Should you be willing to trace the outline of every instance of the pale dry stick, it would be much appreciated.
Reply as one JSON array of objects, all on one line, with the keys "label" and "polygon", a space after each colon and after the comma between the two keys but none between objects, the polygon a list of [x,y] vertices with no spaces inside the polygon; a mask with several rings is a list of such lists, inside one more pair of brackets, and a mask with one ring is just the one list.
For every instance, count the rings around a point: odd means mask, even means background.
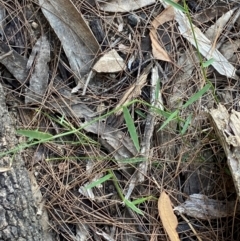
[{"label": "pale dry stick", "polygon": [[83,97],[86,93],[87,88],[90,81],[93,75],[93,71],[91,69],[90,73],[89,73],[86,81],[83,89],[82,95]]},{"label": "pale dry stick", "polygon": [[10,50],[10,51],[1,55],[0,56],[0,61],[11,55],[12,55],[13,51],[14,50]]},{"label": "pale dry stick", "polygon": [[167,75],[161,66],[156,60],[155,62],[159,70],[162,75],[164,80],[163,83],[164,84],[168,82],[169,81],[169,77],[168,79]]},{"label": "pale dry stick", "polygon": [[176,169],[175,173],[175,177],[174,178],[178,176],[180,174],[178,172],[181,164],[183,152],[180,152],[178,160]]},{"label": "pale dry stick", "polygon": [[115,241],[115,239],[108,234],[103,231],[100,232],[96,231],[96,234],[104,237],[105,240],[110,241]]},{"label": "pale dry stick", "polygon": [[198,240],[198,241],[202,241],[202,239],[201,239],[196,231],[190,222],[183,214],[179,213],[182,218],[184,219],[191,229],[196,236]]},{"label": "pale dry stick", "polygon": [[[215,37],[213,42],[212,45],[210,52],[211,55],[212,53],[216,48],[217,43],[216,45],[219,35],[220,37],[221,31],[218,29],[218,30]],[[203,87],[202,85],[201,88]]]},{"label": "pale dry stick", "polygon": [[[125,197],[127,199],[129,198],[132,192],[135,187],[136,183],[142,183],[144,180],[147,173],[149,162],[149,160],[152,156],[150,147],[151,143],[151,137],[152,139],[155,124],[156,114],[154,114],[150,109],[150,113],[147,116],[145,125],[143,141],[142,140],[141,146],[140,157],[144,158],[142,163],[141,163],[136,171],[130,181],[129,188]],[[152,87],[151,94],[151,103],[152,105],[157,107],[158,105],[158,101],[160,100],[161,103],[161,96],[159,92],[159,98],[158,100],[155,99],[156,95],[155,93],[156,91],[156,84],[159,79],[158,72],[158,67],[155,65],[152,69],[152,74],[151,83]]]},{"label": "pale dry stick", "polygon": [[159,191],[160,189],[162,193],[163,188],[161,188],[161,187],[158,183],[154,176],[152,176],[152,178],[154,182],[159,189]]},{"label": "pale dry stick", "polygon": [[[234,217],[235,217],[237,210],[237,208],[239,201],[239,196],[236,200],[234,208]],[[233,234],[234,232],[235,222],[235,218],[234,219],[233,217],[232,231]]]}]

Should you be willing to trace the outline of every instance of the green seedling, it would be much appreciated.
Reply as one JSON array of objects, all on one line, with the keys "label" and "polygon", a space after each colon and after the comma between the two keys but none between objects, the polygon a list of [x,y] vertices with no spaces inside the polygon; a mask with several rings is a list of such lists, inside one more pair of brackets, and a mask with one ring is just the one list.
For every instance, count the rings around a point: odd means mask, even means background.
[{"label": "green seedling", "polygon": [[146,119],[147,116],[141,111],[142,110],[137,109],[135,111],[138,115],[144,119]]},{"label": "green seedling", "polygon": [[18,133],[16,134],[22,135],[29,138],[33,140],[36,139],[34,140],[39,140],[44,141],[48,139],[53,137],[54,136],[49,133],[42,132],[35,130],[25,130],[21,129],[16,131]]},{"label": "green seedling", "polygon": [[109,174],[112,174],[112,179],[115,187],[119,196],[123,202],[127,207],[131,209],[135,212],[139,214],[143,215],[143,212],[138,208],[134,205],[134,203],[125,198],[121,189],[119,185],[116,177],[113,171],[112,170],[108,170]]},{"label": "green seedling", "polygon": [[184,135],[185,134],[187,130],[189,125],[190,125],[192,118],[192,114],[190,114],[187,119],[186,122],[185,122],[183,127],[181,131],[181,135]]},{"label": "green seedling", "polygon": [[159,129],[158,131],[162,130],[162,129],[172,121],[176,119],[178,115],[179,111],[180,110],[175,110],[177,111],[174,111],[162,125]]},{"label": "green seedling", "polygon": [[[189,98],[189,99],[182,107],[182,109],[186,108],[201,98],[212,86],[211,84],[206,84],[203,88]],[[177,110],[173,112],[162,125],[159,129],[158,131],[162,130],[162,129],[172,121],[178,119],[179,110]]]},{"label": "green seedling", "polygon": [[150,196],[148,197],[140,198],[133,201],[131,202],[135,205],[137,205],[145,202],[146,201],[153,199],[159,200],[153,197],[154,196]]},{"label": "green seedling", "polygon": [[173,7],[183,12],[186,12],[186,9],[184,7],[177,3],[171,0],[164,0],[164,1]]},{"label": "green seedling", "polygon": [[210,59],[204,62],[203,62],[202,66],[205,68],[209,67],[215,60],[212,58],[210,58]]},{"label": "green seedling", "polygon": [[137,133],[134,123],[134,122],[127,107],[123,106],[123,111],[124,117],[128,130],[128,131],[135,146],[138,152],[140,151],[140,147]]},{"label": "green seedling", "polygon": [[189,98],[189,99],[182,107],[183,109],[188,107],[188,106],[192,104],[201,98],[212,86],[211,84],[206,84],[203,88]]},{"label": "green seedling", "polygon": [[84,188],[89,189],[90,189],[94,187],[98,186],[103,183],[112,178],[113,176],[113,174],[111,173],[109,174],[108,174],[101,178],[89,184]]}]

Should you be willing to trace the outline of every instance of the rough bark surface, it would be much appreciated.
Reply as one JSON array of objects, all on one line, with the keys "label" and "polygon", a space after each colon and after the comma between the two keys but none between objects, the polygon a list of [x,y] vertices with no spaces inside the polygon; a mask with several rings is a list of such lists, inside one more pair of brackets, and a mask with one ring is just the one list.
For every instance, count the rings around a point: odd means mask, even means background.
[{"label": "rough bark surface", "polygon": [[[36,210],[33,199],[28,173],[24,166],[24,163],[20,155],[17,154],[13,156],[8,155],[0,159],[0,167],[7,167],[12,160],[12,169],[5,172],[0,172],[0,240],[9,241],[38,241],[42,240],[42,230],[36,217]],[[0,83],[0,150],[1,152],[16,146],[17,140],[13,123],[6,106],[3,88]]]}]

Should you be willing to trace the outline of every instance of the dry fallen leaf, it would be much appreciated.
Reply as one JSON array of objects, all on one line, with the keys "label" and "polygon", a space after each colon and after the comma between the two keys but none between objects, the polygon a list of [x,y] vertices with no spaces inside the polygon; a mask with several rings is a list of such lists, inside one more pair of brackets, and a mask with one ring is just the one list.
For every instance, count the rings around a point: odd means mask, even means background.
[{"label": "dry fallen leaf", "polygon": [[[38,39],[33,48],[28,62],[27,67],[29,69],[32,67],[32,73],[29,82],[29,88],[26,92],[25,103],[41,103],[43,97],[48,87],[48,77],[49,73],[48,72],[49,70],[48,63],[50,60],[50,44],[46,36],[43,35]],[[33,62],[35,62],[35,66],[32,66]]]},{"label": "dry fallen leaf", "polygon": [[165,61],[170,62],[172,62],[167,52],[163,49],[158,40],[157,32],[157,28],[164,23],[170,21],[174,19],[174,11],[172,7],[169,7],[159,14],[151,23],[153,28],[152,28],[150,32],[150,36],[152,44],[152,50],[154,58]]},{"label": "dry fallen leaf", "polygon": [[[230,201],[226,202],[208,198],[208,197],[202,194],[191,194],[185,202],[174,208],[174,212],[175,210],[181,214],[185,214],[191,217],[204,220],[214,219],[221,218],[233,215],[233,214],[236,210],[235,209],[236,202],[234,201]],[[239,207],[237,210],[239,211]]]},{"label": "dry fallen leaf", "polygon": [[[201,31],[201,30],[194,25],[190,25],[189,21],[187,17],[183,12],[176,8],[174,8],[175,15],[174,19],[177,21],[180,34],[189,41],[192,45],[196,47],[196,44],[195,39],[197,40],[199,52],[208,60],[212,58],[215,60],[210,64],[222,75],[225,75],[226,77],[231,78],[238,80],[240,78],[234,73],[236,73],[236,69],[218,50],[214,48],[214,47],[211,42]],[[164,7],[168,7],[169,9],[169,4],[165,1],[164,0],[160,0]],[[192,28],[194,29],[194,33],[193,35]]]},{"label": "dry fallen leaf", "polygon": [[77,80],[86,74],[88,74],[96,54],[99,50],[99,45],[91,30],[85,20],[81,13],[76,7],[71,0],[38,0],[39,4],[41,7],[43,13],[60,40],[72,70]]},{"label": "dry fallen leaf", "polygon": [[178,223],[177,219],[174,213],[172,208],[170,199],[168,195],[163,191],[160,196],[159,200],[158,201],[158,207],[160,218],[162,222],[163,226],[167,233],[171,241],[180,241],[178,234],[176,230]]},{"label": "dry fallen leaf", "polygon": [[101,57],[93,67],[93,70],[100,73],[113,73],[121,71],[125,69],[126,67],[124,60],[122,59],[115,49],[113,49],[111,50]]},{"label": "dry fallen leaf", "polygon": [[[152,67],[152,63],[150,63],[144,70],[142,74],[140,76],[138,81],[130,86],[129,87],[125,92],[121,98],[118,104],[116,105],[116,109],[121,107],[123,105],[135,98],[139,96],[143,87],[146,85],[147,78],[150,71]],[[117,113],[116,111],[116,115],[120,115],[122,113],[122,109],[120,109]]]},{"label": "dry fallen leaf", "polygon": [[124,0],[118,1],[120,0],[112,0],[105,2],[103,1],[99,1],[100,9],[104,11],[111,12],[130,12],[134,10],[139,9],[146,6],[153,4],[157,1],[155,0],[133,0],[135,1]]}]

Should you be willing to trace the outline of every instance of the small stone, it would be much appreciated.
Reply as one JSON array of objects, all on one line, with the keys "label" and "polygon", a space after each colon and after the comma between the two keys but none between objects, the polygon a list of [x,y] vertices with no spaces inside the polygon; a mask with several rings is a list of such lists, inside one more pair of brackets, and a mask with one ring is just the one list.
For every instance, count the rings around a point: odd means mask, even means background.
[{"label": "small stone", "polygon": [[137,15],[133,14],[132,14],[128,16],[128,22],[131,27],[135,27],[139,22],[140,24],[140,19]]},{"label": "small stone", "polygon": [[32,22],[32,24],[31,24],[34,29],[37,29],[38,28],[38,24],[36,22]]}]

